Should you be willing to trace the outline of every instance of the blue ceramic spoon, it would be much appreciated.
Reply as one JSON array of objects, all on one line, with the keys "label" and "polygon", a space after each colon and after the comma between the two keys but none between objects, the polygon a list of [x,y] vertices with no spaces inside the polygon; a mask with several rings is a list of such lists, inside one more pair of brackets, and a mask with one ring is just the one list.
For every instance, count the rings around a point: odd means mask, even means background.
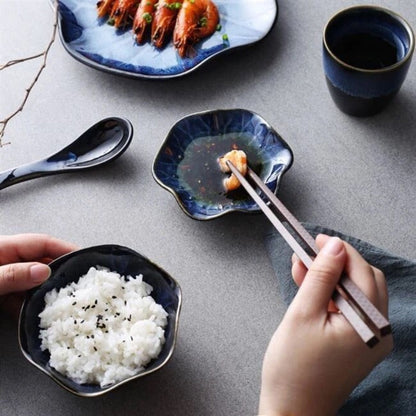
[{"label": "blue ceramic spoon", "polygon": [[119,156],[126,150],[130,143],[133,135],[133,128],[129,120],[120,118],[112,117],[101,120],[86,131],[75,141],[55,154],[44,159],[5,171],[0,173],[0,189],[25,181],[32,179],[55,174],[68,172],[91,168],[113,160]]}]

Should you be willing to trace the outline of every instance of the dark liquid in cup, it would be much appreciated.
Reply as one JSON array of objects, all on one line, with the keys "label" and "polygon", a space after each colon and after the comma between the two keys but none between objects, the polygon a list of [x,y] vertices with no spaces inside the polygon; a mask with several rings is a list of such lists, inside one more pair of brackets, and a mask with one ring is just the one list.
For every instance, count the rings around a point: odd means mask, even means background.
[{"label": "dark liquid in cup", "polygon": [[366,33],[359,33],[343,37],[338,43],[334,45],[333,51],[336,56],[344,62],[352,66],[364,69],[380,69],[395,64],[398,60],[398,52],[395,45],[379,37]]}]

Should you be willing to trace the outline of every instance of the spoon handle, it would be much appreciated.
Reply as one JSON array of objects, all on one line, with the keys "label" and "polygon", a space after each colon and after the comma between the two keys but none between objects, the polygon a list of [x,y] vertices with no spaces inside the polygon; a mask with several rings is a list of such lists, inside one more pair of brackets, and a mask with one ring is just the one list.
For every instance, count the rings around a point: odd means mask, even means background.
[{"label": "spoon handle", "polygon": [[32,179],[54,174],[59,172],[54,168],[48,164],[46,160],[39,161],[17,167],[0,173],[0,190],[15,184]]}]

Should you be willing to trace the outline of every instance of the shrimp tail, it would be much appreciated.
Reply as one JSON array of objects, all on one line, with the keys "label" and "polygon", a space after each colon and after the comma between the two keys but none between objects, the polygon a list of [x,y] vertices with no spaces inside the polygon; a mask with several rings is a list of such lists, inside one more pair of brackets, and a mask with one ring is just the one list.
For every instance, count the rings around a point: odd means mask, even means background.
[{"label": "shrimp tail", "polygon": [[114,3],[116,0],[98,0],[96,4],[98,17],[101,18],[103,18],[111,13],[112,8]]},{"label": "shrimp tail", "polygon": [[211,35],[215,32],[219,21],[219,13],[217,8],[211,0],[184,0],[178,15],[174,31],[174,45],[182,58],[187,56],[190,47],[202,39]]},{"label": "shrimp tail", "polygon": [[137,23],[137,24],[134,29],[134,34],[136,41],[138,44],[142,44],[146,41],[147,23],[142,21],[143,22]]},{"label": "shrimp tail", "polygon": [[133,32],[137,43],[140,44],[145,43],[147,36],[150,32],[156,8],[157,0],[142,0],[139,5],[136,12],[133,23]]},{"label": "shrimp tail", "polygon": [[152,28],[152,33],[151,38],[153,43],[156,48],[163,48],[163,47],[167,42],[171,33],[172,33],[174,25],[175,24],[171,25],[170,22],[165,22],[161,21],[160,24],[156,25]]},{"label": "shrimp tail", "polygon": [[158,48],[162,48],[169,40],[174,30],[175,25],[178,12],[182,5],[183,0],[175,1],[164,0],[160,0],[156,11],[154,17],[152,24],[152,29],[151,38],[154,46]]},{"label": "shrimp tail", "polygon": [[174,45],[176,48],[180,56],[183,58],[187,56],[190,48],[192,44],[196,43],[197,39],[194,35],[194,33],[195,27],[189,27],[188,30],[184,31],[181,36],[176,36],[174,39]]},{"label": "shrimp tail", "polygon": [[115,28],[123,28],[129,25],[136,11],[137,7],[137,0],[116,0],[113,4],[112,10],[111,11],[110,18],[114,24]]}]

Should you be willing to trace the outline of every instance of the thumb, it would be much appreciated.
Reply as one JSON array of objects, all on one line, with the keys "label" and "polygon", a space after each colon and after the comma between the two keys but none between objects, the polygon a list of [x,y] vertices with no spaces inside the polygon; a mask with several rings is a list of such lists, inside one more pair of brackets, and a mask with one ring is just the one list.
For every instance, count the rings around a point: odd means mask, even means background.
[{"label": "thumb", "polygon": [[300,307],[308,314],[318,314],[322,312],[327,313],[328,309],[328,305],[330,301],[336,285],[345,266],[347,254],[344,244],[338,237],[330,237],[325,243],[310,267],[300,288],[295,298],[296,302],[300,302]]},{"label": "thumb", "polygon": [[50,276],[51,270],[47,265],[41,263],[31,262],[26,263],[17,263],[0,266],[0,295],[8,294],[8,293],[25,291],[34,287],[42,283]]}]

